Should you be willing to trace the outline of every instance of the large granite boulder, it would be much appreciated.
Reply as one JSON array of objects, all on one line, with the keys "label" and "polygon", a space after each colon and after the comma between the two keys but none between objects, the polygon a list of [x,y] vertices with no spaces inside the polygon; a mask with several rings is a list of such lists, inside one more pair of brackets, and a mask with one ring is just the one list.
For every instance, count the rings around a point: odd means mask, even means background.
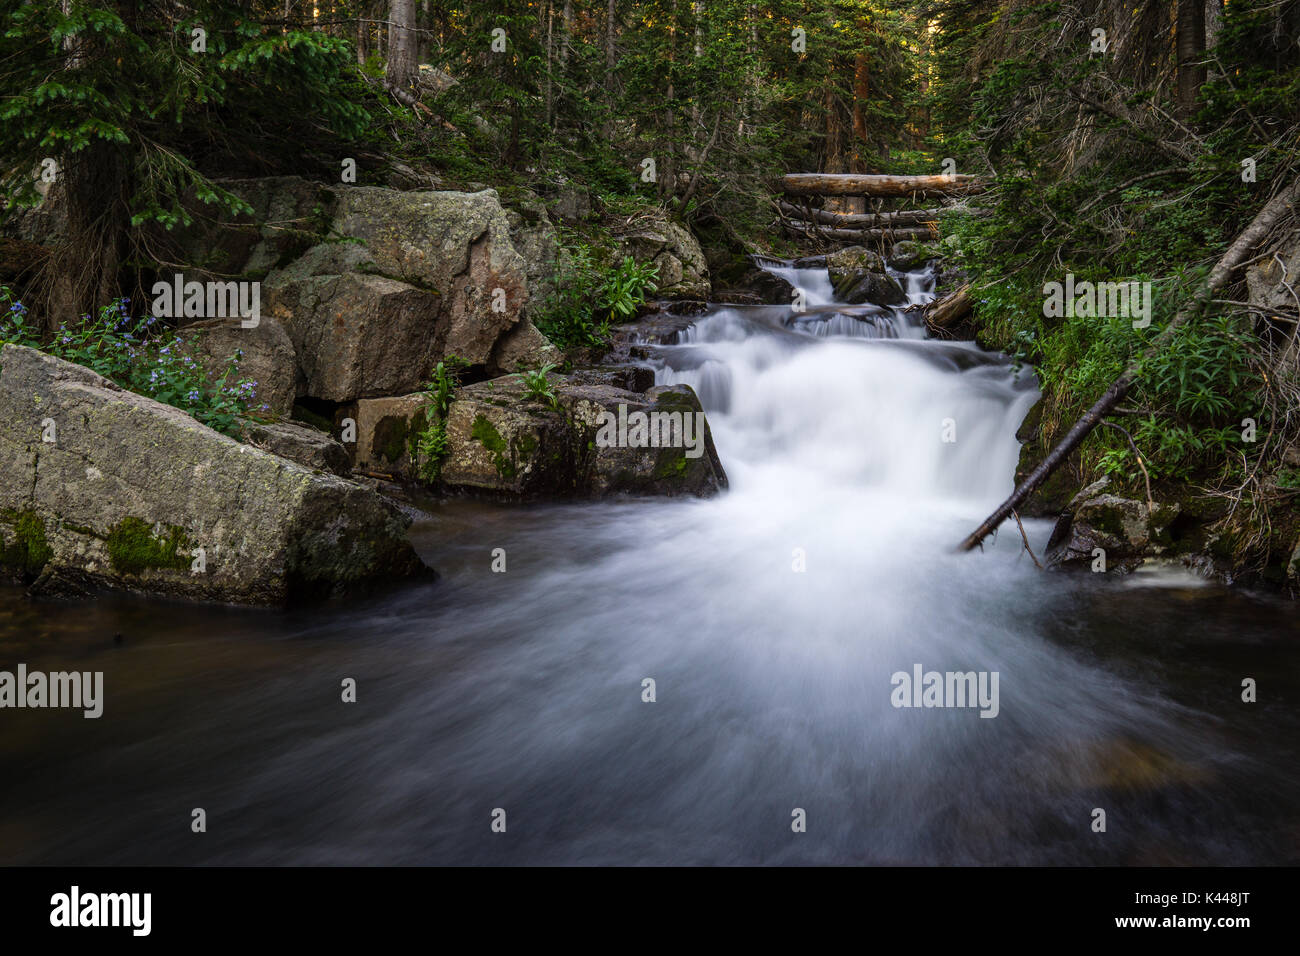
[{"label": "large granite boulder", "polygon": [[352,593],[382,582],[428,573],[404,534],[409,519],[373,491],[221,435],[177,409],[121,389],[90,370],[30,349],[7,344],[0,352],[0,560],[9,576],[28,580],[39,593],[79,593],[99,585],[220,602],[268,604]]},{"label": "large granite boulder", "polygon": [[267,278],[264,297],[271,315],[283,323],[297,350],[309,396],[340,402],[411,392],[421,388],[437,360],[453,354],[473,365],[488,366],[498,341],[520,321],[530,297],[527,264],[512,245],[508,218],[493,189],[473,193],[420,191],[402,192],[372,187],[353,187],[338,194],[331,231],[344,240],[321,243]]}]

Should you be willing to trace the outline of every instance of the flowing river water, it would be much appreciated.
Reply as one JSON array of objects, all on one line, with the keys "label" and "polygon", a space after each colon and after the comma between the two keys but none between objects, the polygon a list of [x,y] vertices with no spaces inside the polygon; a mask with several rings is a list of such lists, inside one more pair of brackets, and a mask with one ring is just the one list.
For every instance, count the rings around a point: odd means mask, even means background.
[{"label": "flowing river water", "polygon": [[[434,503],[411,537],[441,578],[360,601],[279,612],[191,606],[111,594],[89,603],[30,602],[16,589],[0,591],[0,668],[103,670],[104,717],[88,721],[77,711],[0,711],[0,863],[1231,864],[1300,862],[1300,655],[1294,606],[1279,598],[1239,594],[1177,572],[1067,575],[1036,570],[1012,525],[981,553],[956,555],[952,548],[1010,489],[1018,450],[1014,432],[1037,395],[1031,376],[970,345],[927,340],[916,313],[870,306],[833,308],[826,272],[766,264],[804,290],[809,308],[714,306],[670,345],[650,348],[660,383],[691,383],[703,400],[732,488],[711,500],[639,499],[523,507],[459,500]],[[978,708],[894,707],[893,673],[998,672],[997,717],[983,719]],[[900,275],[912,304],[931,298],[933,277],[926,270]],[[1025,522],[1039,555],[1051,526]],[[1240,701],[1244,677],[1258,680],[1258,703]],[[341,680],[357,680],[357,702],[341,702]],[[492,549],[506,549],[507,572],[492,573]],[[206,810],[207,832],[191,832],[192,809]],[[506,810],[507,832],[491,831],[494,808]],[[806,832],[792,829],[795,808],[805,811]],[[1106,811],[1106,832],[1094,831],[1095,809]],[[644,679],[654,679],[655,702],[643,701]]]}]

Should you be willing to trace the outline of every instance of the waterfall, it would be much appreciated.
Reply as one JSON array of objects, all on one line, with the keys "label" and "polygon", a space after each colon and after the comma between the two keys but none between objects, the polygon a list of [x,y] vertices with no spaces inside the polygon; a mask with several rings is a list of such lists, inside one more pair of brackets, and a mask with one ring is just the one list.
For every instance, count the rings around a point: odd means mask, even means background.
[{"label": "waterfall", "polygon": [[899,494],[918,506],[932,499],[970,501],[972,516],[1010,491],[1019,448],[1014,432],[1038,395],[1031,374],[1013,375],[1005,361],[981,352],[974,344],[928,340],[919,307],[934,298],[933,269],[895,273],[908,297],[902,306],[844,306],[828,301],[831,285],[826,269],[795,269],[790,263],[759,259],[759,266],[803,290],[807,308],[716,306],[655,357],[659,384],[689,383],[701,397],[735,493],[742,496],[766,482],[795,479],[802,490],[824,493],[871,491]]}]

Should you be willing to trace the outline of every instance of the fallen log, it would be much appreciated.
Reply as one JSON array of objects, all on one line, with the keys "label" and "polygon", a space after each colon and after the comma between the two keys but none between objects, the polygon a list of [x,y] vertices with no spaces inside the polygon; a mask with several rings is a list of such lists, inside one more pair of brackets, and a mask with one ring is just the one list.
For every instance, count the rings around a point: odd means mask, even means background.
[{"label": "fallen log", "polygon": [[886,238],[890,239],[921,238],[936,238],[937,231],[929,227],[907,226],[893,228],[887,227],[868,229],[840,229],[822,226],[818,224],[793,220],[788,220],[786,225],[793,230],[814,237],[851,241]]},{"label": "fallen log", "polygon": [[865,196],[937,196],[978,193],[988,188],[989,180],[967,174],[911,176],[860,174],[798,173],[784,175],[781,180],[781,190],[787,195],[842,195]]},{"label": "fallen log", "polygon": [[935,221],[942,212],[958,209],[979,216],[988,215],[993,210],[968,207],[938,207],[877,213],[857,214],[841,213],[820,209],[798,206],[781,200],[778,204],[782,213],[794,217],[810,218],[816,222],[840,228],[871,227],[899,223],[913,223]]},{"label": "fallen log", "polygon": [[969,293],[969,284],[963,286],[941,299],[935,301],[925,310],[925,322],[932,332],[939,330],[947,331],[960,320],[971,313],[974,302]]},{"label": "fallen log", "polygon": [[1297,178],[1269,201],[1235,240],[1199,287],[1196,293],[1138,359],[1129,365],[1094,404],[1072,427],[1066,435],[998,508],[960,544],[959,551],[969,551],[976,547],[1006,519],[1081,444],[1083,440],[1123,399],[1135,384],[1142,361],[1166,346],[1182,325],[1200,314],[1217,289],[1224,285],[1233,271],[1243,265],[1250,250],[1267,236],[1274,226],[1300,198],[1300,178]]}]

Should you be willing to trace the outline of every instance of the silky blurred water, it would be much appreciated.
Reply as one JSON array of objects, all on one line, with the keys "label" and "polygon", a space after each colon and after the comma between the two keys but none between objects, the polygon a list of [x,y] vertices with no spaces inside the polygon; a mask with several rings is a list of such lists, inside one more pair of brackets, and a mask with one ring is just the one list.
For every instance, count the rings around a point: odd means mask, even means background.
[{"label": "silky blurred water", "polygon": [[[717,307],[653,359],[660,383],[690,382],[703,400],[732,488],[711,500],[642,499],[526,507],[459,501],[435,503],[411,536],[441,578],[357,602],[278,612],[192,607],[114,595],[79,604],[29,601],[16,590],[0,591],[0,668],[104,670],[107,701],[100,721],[61,711],[0,711],[0,863],[527,863],[1234,864],[1300,860],[1300,785],[1296,752],[1300,657],[1293,607],[1279,599],[1233,593],[1173,571],[1121,578],[1040,573],[1011,527],[979,554],[955,555],[952,548],[1011,488],[1018,424],[1036,397],[1033,380],[967,345],[926,341],[915,311],[817,304],[801,314],[782,307]],[[890,675],[918,664],[926,670],[999,672],[999,716],[987,720],[971,708],[894,708]],[[932,296],[931,275],[901,275],[911,304]],[[1240,682],[1259,680],[1259,703],[1241,703]],[[1050,525],[1025,523],[1040,555]],[[190,832],[192,808],[206,809],[208,832]],[[340,682],[357,680],[357,703],[340,702]],[[1093,808],[1107,811],[1107,832],[1092,832]],[[506,810],[507,832],[491,832],[493,809]],[[806,811],[807,832],[791,832],[793,809]],[[505,548],[507,572],[491,571],[494,548]],[[643,679],[655,680],[656,701],[642,701]]]}]

